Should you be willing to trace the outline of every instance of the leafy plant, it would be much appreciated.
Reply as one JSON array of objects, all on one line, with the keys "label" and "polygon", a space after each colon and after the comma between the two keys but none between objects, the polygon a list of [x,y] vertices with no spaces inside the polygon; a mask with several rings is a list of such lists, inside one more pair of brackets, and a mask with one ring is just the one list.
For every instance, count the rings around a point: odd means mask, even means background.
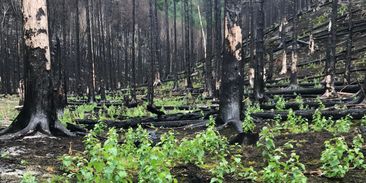
[{"label": "leafy plant", "polygon": [[314,131],[318,132],[324,130],[322,129],[327,129],[331,124],[330,120],[328,120],[323,116],[322,115],[319,109],[317,109],[313,115],[313,119],[311,127]]},{"label": "leafy plant", "polygon": [[362,152],[362,147],[364,143],[364,139],[363,139],[362,135],[359,134],[353,138],[353,148],[348,151],[348,157],[347,157],[350,162],[352,162],[352,165],[354,165],[350,168],[361,168],[366,169],[365,158],[363,153]]},{"label": "leafy plant", "polygon": [[262,149],[262,153],[263,157],[268,158],[269,158],[272,153],[273,155],[273,151],[275,150],[274,136],[270,128],[269,128],[265,126],[262,130],[259,135],[260,137],[258,142],[257,143],[257,147],[261,148]]},{"label": "leafy plant", "polygon": [[296,116],[295,112],[291,109],[290,108],[288,115],[287,121],[288,122],[284,123],[284,128],[289,130],[292,133],[304,133],[309,131],[309,126],[308,121],[300,116]]},{"label": "leafy plant", "polygon": [[258,105],[250,106],[249,106],[245,112],[245,115],[243,123],[243,131],[246,133],[253,132],[253,130],[254,130],[256,126],[252,117],[251,118],[251,114],[254,114],[252,113],[263,111],[259,108],[261,107],[257,104]]},{"label": "leafy plant", "polygon": [[324,175],[328,177],[336,177],[340,178],[345,176],[344,175],[349,171],[349,162],[345,156],[348,150],[348,147],[343,137],[339,137],[325,142],[326,149],[322,152],[321,159],[322,166],[321,168],[323,172]]},{"label": "leafy plant", "polygon": [[300,162],[299,160],[299,156],[294,152],[291,153],[290,157],[286,162],[280,160],[287,157],[286,156],[282,151],[281,149],[277,149],[275,150],[276,154],[270,156],[267,167],[266,166],[262,172],[262,178],[264,182],[274,182],[272,183],[281,182],[299,182],[303,183],[307,182],[307,178],[303,173],[306,169],[305,170],[305,165]]},{"label": "leafy plant", "polygon": [[[66,155],[62,159],[65,170],[69,173],[69,177],[73,177],[79,182],[131,182],[134,177],[138,177],[138,182],[175,182],[176,180],[170,172],[171,168],[179,164],[183,164],[192,163],[203,168],[207,168],[213,175],[212,182],[223,182],[224,175],[228,173],[239,172],[246,172],[241,174],[237,174],[243,176],[253,176],[254,173],[238,165],[239,157],[235,157],[232,161],[229,157],[229,146],[227,140],[216,131],[213,118],[211,116],[209,127],[203,132],[197,134],[193,139],[185,138],[180,141],[177,140],[172,132],[167,133],[162,135],[158,144],[153,145],[148,132],[140,127],[135,130],[130,129],[124,134],[123,143],[119,143],[120,137],[115,129],[110,129],[107,136],[107,140],[102,142],[96,137],[104,132],[105,128],[102,124],[98,124],[91,133],[86,136],[84,141],[85,147],[85,151],[82,155],[72,156]],[[207,166],[213,162],[214,166]]]},{"label": "leafy plant", "polygon": [[305,109],[304,104],[304,102],[301,96],[299,95],[295,98],[295,102],[299,104],[300,105],[299,108],[301,110]]},{"label": "leafy plant", "polygon": [[328,131],[329,131],[333,133],[339,134],[340,133],[346,133],[350,131],[351,125],[351,121],[352,117],[348,115],[348,116],[345,117],[340,119],[335,122],[334,126],[330,127],[329,127]]},{"label": "leafy plant", "polygon": [[276,103],[275,107],[277,111],[278,110],[281,111],[285,109],[286,103],[285,99],[281,96],[275,96]]},{"label": "leafy plant", "polygon": [[364,142],[361,135],[358,135],[353,138],[353,148],[350,148],[345,141],[344,137],[335,138],[325,142],[326,149],[322,152],[321,159],[322,165],[321,169],[322,169],[324,175],[328,177],[335,177],[340,178],[344,177],[349,170],[353,168],[365,168],[366,166],[364,162],[365,160],[363,153],[361,152],[362,146]]},{"label": "leafy plant", "polygon": [[24,173],[20,182],[23,183],[37,183],[36,177],[32,174],[28,172]]}]

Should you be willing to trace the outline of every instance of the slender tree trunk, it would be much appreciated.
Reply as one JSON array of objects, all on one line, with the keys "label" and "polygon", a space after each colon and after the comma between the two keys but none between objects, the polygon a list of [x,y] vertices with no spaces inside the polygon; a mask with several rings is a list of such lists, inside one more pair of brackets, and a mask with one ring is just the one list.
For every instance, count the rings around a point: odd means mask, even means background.
[{"label": "slender tree trunk", "polygon": [[250,35],[250,56],[249,73],[249,79],[251,87],[255,88],[254,87],[255,67],[255,38],[254,15],[254,11],[255,7],[253,3],[253,0],[250,0],[250,30],[251,28]]},{"label": "slender tree trunk", "polygon": [[326,69],[326,79],[325,77],[326,85],[326,91],[324,95],[326,97],[333,97],[337,96],[334,83],[335,79],[336,53],[336,40],[337,22],[338,4],[338,0],[333,0],[332,5],[332,11],[330,19],[330,33],[329,39],[331,44],[329,45],[331,49],[330,48],[329,63],[328,67]]},{"label": "slender tree trunk", "polygon": [[132,56],[132,75],[131,86],[132,90],[131,91],[131,95],[133,102],[136,102],[136,73],[135,60],[136,55],[135,50],[135,34],[136,16],[136,0],[132,0],[133,3],[132,8],[132,48],[131,52]]},{"label": "slender tree trunk", "polygon": [[238,133],[243,133],[242,124],[240,118],[240,98],[239,94],[240,76],[238,71],[239,69],[239,63],[242,59],[240,55],[240,49],[242,45],[242,33],[241,29],[239,25],[240,9],[237,0],[227,0],[225,6],[225,38],[224,59],[222,65],[222,80],[220,96],[220,114],[222,121],[226,124],[234,124],[235,128]]},{"label": "slender tree trunk", "polygon": [[193,88],[191,78],[191,63],[190,46],[190,37],[189,22],[190,22],[188,2],[190,0],[184,0],[184,4],[185,24],[185,53],[186,69],[187,85],[187,89],[191,89]]},{"label": "slender tree trunk", "polygon": [[150,37],[149,35],[150,40],[149,41],[150,59],[150,77],[148,77],[148,86],[149,84],[148,91],[148,100],[150,105],[153,105],[154,103],[154,87],[153,82],[154,84],[155,68],[155,60],[154,39],[155,41],[154,35],[155,37],[154,30],[154,26],[153,7],[153,0],[149,0],[149,19],[150,23],[149,28]]},{"label": "slender tree trunk", "polygon": [[205,4],[206,10],[206,17],[207,25],[206,29],[207,35],[207,49],[206,68],[206,73],[205,71],[206,77],[206,90],[208,94],[209,98],[213,96],[213,92],[212,79],[213,81],[212,74],[212,62],[213,54],[212,50],[213,46],[212,31],[213,33],[212,26],[212,0],[207,0],[205,2],[207,3]]},{"label": "slender tree trunk", "polygon": [[293,16],[293,35],[292,52],[291,67],[290,86],[292,88],[296,88],[298,87],[297,70],[298,59],[297,42],[298,34],[297,30],[298,25],[297,6],[297,0],[293,0],[294,5],[293,10],[294,11]]},{"label": "slender tree trunk", "polygon": [[82,77],[81,70],[82,64],[81,66],[80,48],[80,27],[79,14],[80,16],[79,9],[79,0],[75,0],[76,6],[75,4],[76,10],[76,14],[75,21],[76,19],[75,27],[76,45],[76,77],[77,93],[80,97],[82,94]]},{"label": "slender tree trunk", "polygon": [[170,43],[169,20],[169,5],[168,0],[166,0],[164,1],[165,19],[165,23],[166,41],[166,67],[165,72],[166,76],[170,75],[172,71],[171,56]]},{"label": "slender tree trunk", "polygon": [[178,59],[177,55],[178,51],[177,48],[177,8],[176,3],[178,3],[174,0],[173,2],[174,14],[174,61],[173,65],[174,69],[174,84],[173,91],[177,91],[179,87],[178,78]]},{"label": "slender tree trunk", "polygon": [[263,0],[259,0],[258,20],[257,36],[256,53],[256,59],[254,85],[254,92],[255,98],[258,102],[264,99],[264,39],[264,17],[263,4]]},{"label": "slender tree trunk", "polygon": [[91,10],[90,12],[91,6],[91,0],[87,0],[86,11],[86,17],[88,41],[87,40],[88,48],[88,53],[87,58],[88,58],[87,62],[89,62],[89,69],[90,69],[88,74],[89,78],[88,84],[89,92],[89,100],[90,102],[94,102],[95,100],[95,66],[93,54],[93,44],[92,39],[91,14]]},{"label": "slender tree trunk", "polygon": [[220,79],[220,66],[222,62],[222,56],[223,48],[222,50],[223,45],[222,32],[222,5],[221,0],[215,0],[215,12],[214,10],[215,21],[215,63],[214,61],[215,67],[214,78],[212,82],[213,82],[212,87],[214,91],[214,95],[216,99],[217,98],[219,97],[219,93],[217,87],[217,83]]},{"label": "slender tree trunk", "polygon": [[347,56],[345,65],[346,67],[345,78],[348,84],[352,83],[351,82],[351,73],[352,61],[352,57],[353,37],[353,29],[352,14],[353,16],[352,9],[352,0],[349,0],[348,11],[348,29],[349,33],[347,43]]}]

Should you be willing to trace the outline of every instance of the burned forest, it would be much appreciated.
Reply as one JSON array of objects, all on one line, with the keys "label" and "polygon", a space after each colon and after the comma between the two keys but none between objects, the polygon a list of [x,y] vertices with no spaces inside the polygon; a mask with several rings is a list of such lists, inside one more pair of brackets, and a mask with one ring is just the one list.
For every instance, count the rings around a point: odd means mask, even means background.
[{"label": "burned forest", "polygon": [[366,181],[366,0],[0,0],[0,183],[74,182],[100,183],[109,182],[150,182],[154,183],[185,182],[216,182],[220,183],[253,182],[277,183],[350,182],[362,183]]}]

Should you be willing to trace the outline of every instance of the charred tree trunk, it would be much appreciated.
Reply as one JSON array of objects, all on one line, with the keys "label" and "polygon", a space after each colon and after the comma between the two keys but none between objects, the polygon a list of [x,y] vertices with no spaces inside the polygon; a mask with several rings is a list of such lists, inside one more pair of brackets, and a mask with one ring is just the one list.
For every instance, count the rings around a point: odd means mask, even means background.
[{"label": "charred tree trunk", "polygon": [[76,46],[76,77],[77,93],[80,97],[82,95],[81,72],[81,66],[80,49],[80,31],[79,8],[79,0],[75,0],[76,6],[75,4],[76,10],[76,14],[75,21],[76,19],[75,26]]},{"label": "charred tree trunk", "polygon": [[24,106],[22,110],[10,127],[0,132],[0,139],[7,139],[18,138],[38,132],[41,132],[47,135],[57,135],[61,134],[66,135],[73,135],[57,122],[56,109],[54,105],[54,99],[51,72],[51,61],[48,22],[47,5],[46,0],[22,0],[24,23],[24,35],[26,56],[25,59],[25,72],[26,77],[25,84],[26,89]]},{"label": "charred tree trunk", "polygon": [[166,41],[166,61],[165,76],[169,76],[170,75],[172,71],[171,56],[170,43],[169,20],[169,5],[168,0],[165,0],[164,3],[165,19],[165,23]]},{"label": "charred tree trunk", "polygon": [[153,7],[153,0],[149,0],[149,19],[150,23],[149,27],[150,37],[149,43],[150,59],[150,77],[148,77],[148,100],[150,105],[153,105],[154,101],[154,86],[153,86],[155,74],[155,54],[154,45],[155,47],[154,40],[155,40],[154,35],[155,37],[154,30],[154,26]]},{"label": "charred tree trunk", "polygon": [[255,88],[254,87],[255,67],[255,55],[254,57],[255,51],[255,40],[254,35],[255,37],[254,28],[255,30],[254,23],[254,7],[253,0],[250,0],[250,56],[249,73],[249,79],[251,87]]},{"label": "charred tree trunk", "polygon": [[351,82],[351,75],[352,59],[352,54],[353,40],[352,42],[353,36],[353,29],[352,14],[353,16],[352,9],[352,0],[349,0],[348,11],[348,31],[349,33],[347,43],[347,56],[345,65],[346,67],[345,78],[348,84],[352,83]]},{"label": "charred tree trunk", "polygon": [[215,69],[213,80],[213,84],[212,87],[214,91],[214,94],[215,98],[218,98],[219,94],[216,84],[219,80],[220,67],[222,60],[222,43],[223,45],[222,36],[222,5],[221,0],[215,0],[215,9],[214,13],[215,17],[215,59],[215,65],[214,69]]},{"label": "charred tree trunk", "polygon": [[256,59],[254,85],[254,90],[255,98],[258,102],[264,99],[264,39],[264,17],[263,4],[263,0],[260,0],[259,4],[258,17],[257,41],[256,46]]},{"label": "charred tree trunk", "polygon": [[207,32],[207,50],[206,67],[205,75],[206,73],[206,90],[208,94],[209,98],[213,96],[213,92],[212,79],[213,81],[212,74],[212,60],[213,56],[212,51],[213,44],[212,33],[212,0],[206,0],[205,3],[206,10],[206,14],[207,28],[206,26]]},{"label": "charred tree trunk", "polygon": [[174,82],[173,91],[177,91],[179,87],[178,80],[178,61],[177,52],[178,54],[177,45],[177,8],[176,3],[178,3],[174,0],[173,0],[174,16],[174,52],[173,50],[174,58],[174,63],[172,65],[174,69]]},{"label": "charred tree trunk", "polygon": [[191,64],[190,45],[190,33],[189,24],[190,20],[189,11],[189,5],[188,1],[190,0],[184,0],[184,5],[185,23],[185,44],[185,54],[186,68],[187,86],[186,86],[188,90],[192,89],[193,87],[191,79]]},{"label": "charred tree trunk", "polygon": [[243,133],[242,124],[240,120],[240,101],[239,90],[240,85],[239,64],[241,60],[240,50],[242,45],[242,33],[241,29],[239,25],[240,13],[241,12],[239,4],[237,0],[227,0],[225,7],[225,38],[224,59],[222,65],[222,80],[220,96],[220,112],[221,120],[226,124],[233,124],[235,128],[238,133]]},{"label": "charred tree trunk", "polygon": [[93,47],[92,36],[91,17],[91,13],[90,9],[91,7],[90,0],[87,0],[86,11],[86,17],[88,41],[87,40],[88,48],[88,53],[87,58],[88,58],[87,62],[89,62],[89,74],[88,72],[89,79],[88,84],[89,92],[89,100],[90,102],[94,102],[95,100],[95,66],[93,54]]},{"label": "charred tree trunk", "polygon": [[298,86],[297,70],[298,58],[297,42],[298,36],[297,28],[298,26],[298,18],[297,13],[298,15],[297,8],[297,0],[294,0],[293,3],[294,4],[293,9],[293,38],[292,47],[291,66],[290,84],[290,88],[297,88]]},{"label": "charred tree trunk", "polygon": [[131,86],[131,95],[133,102],[136,102],[136,69],[135,64],[136,58],[135,60],[136,55],[135,48],[135,35],[136,17],[136,0],[132,0],[133,5],[132,6],[132,45],[131,49],[132,48],[131,52],[132,56],[132,66],[131,64],[132,69]]},{"label": "charred tree trunk", "polygon": [[329,39],[331,44],[327,46],[331,47],[330,48],[329,67],[326,68],[326,79],[325,77],[326,85],[326,91],[324,95],[326,97],[335,97],[337,94],[335,88],[334,82],[335,80],[336,52],[336,40],[337,22],[338,4],[338,0],[333,0],[332,5],[332,10],[330,24],[330,30],[329,35],[330,33]]}]

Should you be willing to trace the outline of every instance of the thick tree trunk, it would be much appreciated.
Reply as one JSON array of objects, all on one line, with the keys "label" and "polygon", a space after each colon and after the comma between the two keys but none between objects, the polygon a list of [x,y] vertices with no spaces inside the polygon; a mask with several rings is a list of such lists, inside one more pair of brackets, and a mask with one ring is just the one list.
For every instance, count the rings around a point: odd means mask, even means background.
[{"label": "thick tree trunk", "polygon": [[226,124],[234,124],[235,128],[238,133],[243,133],[242,124],[240,120],[240,103],[239,88],[240,82],[239,63],[242,59],[240,54],[240,50],[242,45],[242,33],[241,29],[239,25],[239,19],[241,11],[237,0],[227,0],[225,7],[225,38],[224,59],[222,65],[222,80],[220,96],[220,112],[221,120]]},{"label": "thick tree trunk", "polygon": [[24,29],[25,49],[26,47],[25,68],[26,74],[25,81],[26,87],[24,107],[10,127],[0,132],[1,139],[19,138],[26,135],[32,134],[38,131],[48,135],[57,135],[61,133],[65,135],[73,135],[57,122],[56,109],[54,105],[54,99],[51,75],[50,44],[48,34],[48,20],[46,0],[23,0]]}]

